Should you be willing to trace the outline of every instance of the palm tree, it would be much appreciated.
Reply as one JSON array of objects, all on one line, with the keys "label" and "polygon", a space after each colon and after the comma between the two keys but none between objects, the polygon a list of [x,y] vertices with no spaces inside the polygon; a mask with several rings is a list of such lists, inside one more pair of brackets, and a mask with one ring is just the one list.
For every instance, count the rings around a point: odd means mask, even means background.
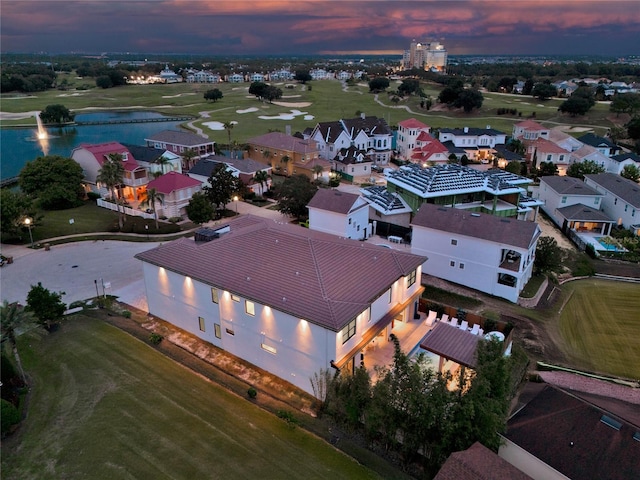
[{"label": "palm tree", "polygon": [[[161,171],[161,175],[170,171],[171,167],[171,161],[167,158],[163,156],[161,156],[156,159],[154,163],[160,167]],[[169,166],[169,170],[165,170],[165,166],[166,167]]]},{"label": "palm tree", "polygon": [[120,200],[116,194],[116,189],[121,187],[125,170],[123,163],[123,158],[121,154],[116,153],[114,154],[109,154],[107,160],[105,160],[97,175],[96,180],[106,186],[111,193],[112,198],[116,204],[119,216],[119,228],[122,229],[124,221],[124,212],[120,212],[119,203],[120,205]]},{"label": "palm tree", "polygon": [[314,174],[316,179],[324,172],[324,168],[320,165],[314,165],[312,169],[312,171]]},{"label": "palm tree", "polygon": [[17,337],[22,334],[34,331],[39,331],[41,328],[37,322],[35,316],[17,303],[10,304],[5,300],[0,307],[0,325],[1,323],[0,334],[1,338],[0,343],[9,342],[12,347],[18,370],[23,382],[26,383],[26,379],[17,347]]},{"label": "palm tree", "polygon": [[198,152],[193,148],[189,149],[187,149],[182,155],[183,162],[182,167],[183,171],[187,171],[191,169],[193,165],[192,164],[194,158],[198,156]]},{"label": "palm tree", "polygon": [[230,151],[230,158],[233,158],[233,147],[231,141],[231,131],[234,127],[234,123],[230,122],[224,122],[223,124],[223,128],[227,131],[228,137],[228,143]]},{"label": "palm tree", "polygon": [[261,188],[261,195],[263,195],[264,191],[264,186],[268,179],[268,175],[265,171],[261,170],[257,172],[256,172],[254,176],[254,181],[258,182],[260,184]]},{"label": "palm tree", "polygon": [[164,202],[164,194],[160,193],[154,188],[147,189],[145,201],[140,202],[140,206],[147,206],[153,211],[155,220],[156,230],[160,229],[159,228],[158,218],[156,206],[156,202],[163,206]]}]

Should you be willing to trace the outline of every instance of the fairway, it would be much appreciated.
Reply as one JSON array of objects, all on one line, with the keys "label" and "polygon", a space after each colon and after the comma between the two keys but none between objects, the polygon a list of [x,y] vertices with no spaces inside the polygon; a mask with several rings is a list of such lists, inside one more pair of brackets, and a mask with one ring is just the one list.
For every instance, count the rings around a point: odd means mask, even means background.
[{"label": "fairway", "polygon": [[560,314],[560,332],[570,351],[566,352],[574,360],[578,367],[600,373],[640,380],[640,314],[640,286],[636,284],[590,279],[576,281],[566,285],[572,296]]},{"label": "fairway", "polygon": [[283,421],[180,366],[141,342],[102,321],[78,315],[64,323],[60,330],[40,340],[23,341],[21,345],[23,361],[33,384],[28,417],[15,438],[3,443],[1,476],[5,479],[79,478],[104,479],[168,479],[259,478],[350,479],[378,477],[327,443],[299,428],[291,428]]}]

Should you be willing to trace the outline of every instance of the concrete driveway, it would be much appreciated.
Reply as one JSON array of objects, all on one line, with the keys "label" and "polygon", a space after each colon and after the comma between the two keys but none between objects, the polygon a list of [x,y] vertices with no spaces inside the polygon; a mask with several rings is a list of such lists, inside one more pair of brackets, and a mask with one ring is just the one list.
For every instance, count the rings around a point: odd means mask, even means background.
[{"label": "concrete driveway", "polygon": [[156,247],[159,242],[136,242],[104,241],[98,240],[72,243],[52,246],[50,251],[41,250],[32,250],[22,247],[13,247],[10,253],[3,245],[3,255],[14,255],[14,262],[3,266],[0,272],[0,294],[2,301],[25,303],[30,286],[41,282],[44,287],[52,291],[62,291],[67,293],[61,298],[66,304],[96,296],[96,281],[99,295],[103,293],[103,282],[105,293],[118,296],[121,301],[136,306],[142,306],[146,311],[146,301],[141,262],[134,258],[134,254]]}]

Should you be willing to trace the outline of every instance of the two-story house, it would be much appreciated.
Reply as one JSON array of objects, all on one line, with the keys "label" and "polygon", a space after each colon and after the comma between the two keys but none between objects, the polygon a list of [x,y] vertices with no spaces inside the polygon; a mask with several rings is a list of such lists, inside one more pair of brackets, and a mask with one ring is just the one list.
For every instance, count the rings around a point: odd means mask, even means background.
[{"label": "two-story house", "polygon": [[363,177],[370,178],[372,172],[373,160],[367,155],[366,151],[357,149],[354,145],[350,147],[341,149],[331,163],[333,170],[349,180],[359,177]]},{"label": "two-story house", "polygon": [[610,140],[606,138],[596,135],[592,133],[588,133],[577,138],[579,141],[585,144],[596,148],[599,152],[608,157],[610,157],[621,153],[621,148],[616,144]]},{"label": "two-story house", "polygon": [[451,153],[456,153],[457,149],[463,149],[466,155],[470,160],[481,161],[487,161],[492,160],[497,145],[505,145],[506,141],[506,134],[488,126],[484,129],[467,127],[461,128],[443,128],[438,131],[438,140],[450,149]]},{"label": "two-story house", "polygon": [[[182,156],[188,151],[195,151],[197,159],[213,154],[215,149],[215,142],[196,134],[188,132],[171,130],[166,130],[145,138],[146,145],[156,148],[167,150],[178,155]],[[183,170],[187,171],[191,166],[183,163]]]},{"label": "two-story house", "polygon": [[330,189],[321,188],[316,193],[307,206],[309,213],[309,228],[315,230],[346,238],[360,240],[367,238],[372,234],[369,222],[369,205],[363,198],[356,194]]},{"label": "two-story house", "polygon": [[387,342],[395,324],[414,317],[423,287],[419,284],[425,257],[311,230],[298,226],[246,215],[214,230],[207,243],[185,238],[166,243],[135,256],[142,262],[149,312],[208,342],[273,374],[312,394],[310,378],[321,369],[334,368],[351,372],[364,361],[365,349],[372,341]]},{"label": "two-story house", "polygon": [[155,206],[158,216],[164,216],[169,218],[181,217],[187,214],[185,210],[193,195],[201,190],[202,182],[187,175],[172,171],[158,177],[148,183],[146,190],[155,189],[157,193],[162,194],[162,201],[158,201]]},{"label": "two-story house", "polygon": [[[249,158],[243,159],[233,159],[222,156],[214,155],[202,160],[189,170],[188,175],[191,177],[204,183],[208,183],[208,179],[217,165],[224,164],[229,171],[241,180],[246,187],[257,195],[261,195],[270,189],[272,182],[271,175],[271,167],[262,163]],[[261,183],[255,180],[255,176],[259,171],[263,171],[267,174],[267,178]]]},{"label": "two-story house", "polygon": [[603,173],[601,174],[591,174],[585,175],[585,183],[604,195],[601,202],[601,210],[610,218],[615,220],[618,224],[638,232],[640,221],[640,185],[632,181],[612,173]]},{"label": "two-story house", "polygon": [[341,149],[353,146],[360,150],[364,150],[372,158],[376,165],[387,165],[391,157],[393,138],[392,132],[385,120],[374,116],[367,116],[363,113],[360,117],[330,122],[321,122],[317,124],[309,138],[317,143],[321,158],[332,160]]},{"label": "two-story house", "polygon": [[434,137],[429,133],[421,132],[415,140],[415,146],[412,151],[409,160],[414,163],[420,164],[424,167],[447,163],[452,152],[441,142]]},{"label": "two-story house", "polygon": [[541,232],[537,223],[512,219],[502,218],[491,215],[435,205],[423,204],[415,215],[412,222],[413,227],[411,249],[412,253],[426,256],[428,260],[423,266],[423,272],[437,277],[515,302],[532,275],[537,242]]}]

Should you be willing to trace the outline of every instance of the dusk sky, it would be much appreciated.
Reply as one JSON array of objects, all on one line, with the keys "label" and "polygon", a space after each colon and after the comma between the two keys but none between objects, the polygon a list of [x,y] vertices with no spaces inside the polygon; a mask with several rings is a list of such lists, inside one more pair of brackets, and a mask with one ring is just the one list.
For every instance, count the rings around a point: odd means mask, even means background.
[{"label": "dusk sky", "polygon": [[390,54],[400,55],[414,37],[418,41],[437,40],[444,44],[450,55],[535,54],[584,54],[621,56],[640,53],[640,2],[636,0],[618,1],[565,0],[435,1],[424,0],[402,1],[389,0],[347,1],[301,0],[292,1],[240,0],[230,1],[208,0],[47,0],[1,0],[1,52],[87,52],[186,53],[220,55]]}]

